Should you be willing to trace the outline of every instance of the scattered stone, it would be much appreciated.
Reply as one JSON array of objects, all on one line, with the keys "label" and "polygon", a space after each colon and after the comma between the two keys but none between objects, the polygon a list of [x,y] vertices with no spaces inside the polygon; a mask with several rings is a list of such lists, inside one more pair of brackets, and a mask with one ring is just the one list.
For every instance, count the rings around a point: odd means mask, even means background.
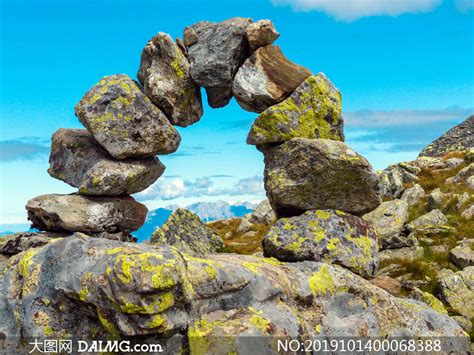
[{"label": "scattered stone", "polygon": [[458,152],[468,150],[474,147],[474,116],[471,116],[460,124],[452,128],[440,137],[423,149],[419,156],[437,157],[441,157],[450,152]]},{"label": "scattered stone", "polygon": [[441,209],[445,206],[445,202],[450,199],[451,195],[446,193],[441,192],[441,188],[435,188],[428,196],[428,207],[429,211],[431,211],[437,209]]},{"label": "scattered stone", "polygon": [[101,195],[116,196],[137,193],[147,188],[161,176],[165,169],[164,165],[155,157],[131,158],[120,160],[115,160],[98,144],[87,130],[71,129],[60,129],[53,134],[51,149],[49,174],[54,177],[78,188],[81,194],[92,195]]},{"label": "scattered stone", "polygon": [[382,262],[388,260],[392,260],[396,259],[408,261],[412,261],[420,258],[424,256],[424,251],[423,247],[417,246],[407,247],[396,249],[387,249],[379,252],[380,261]]},{"label": "scattered stone", "polygon": [[471,164],[460,170],[456,176],[447,179],[446,182],[448,184],[465,184],[474,189],[474,187],[470,186],[469,178],[471,178],[474,174],[474,163],[471,163]]},{"label": "scattered stone", "polygon": [[385,290],[391,294],[395,296],[400,296],[401,292],[401,285],[399,281],[388,276],[378,276],[373,279],[370,280],[370,283]]},{"label": "scattered stone", "polygon": [[32,226],[37,229],[55,232],[62,232],[66,231],[73,232],[95,233],[106,232],[110,233],[125,232],[130,232],[136,230],[142,226],[146,219],[147,209],[144,205],[135,201],[132,197],[118,197],[86,196],[73,194],[69,195],[51,194],[49,195],[42,195],[29,200],[26,206],[28,213],[28,219],[32,222]]},{"label": "scattered stone", "polygon": [[364,277],[372,277],[378,269],[378,250],[377,235],[371,226],[358,217],[340,211],[324,210],[314,210],[306,212],[300,216],[279,219],[271,229],[263,241],[264,256],[273,257],[282,261],[323,261],[343,266]]},{"label": "scattered stone", "polygon": [[352,214],[361,215],[369,212],[376,208],[381,202],[377,185],[377,177],[368,161],[342,142],[324,139],[312,139],[294,138],[282,145],[264,150],[265,160],[265,187],[270,203],[278,216],[287,216],[298,215],[305,211],[313,209],[338,209]]},{"label": "scattered stone", "polygon": [[265,19],[254,22],[250,24],[246,27],[245,32],[249,45],[251,51],[254,51],[259,48],[268,45],[272,44],[279,36],[279,34],[276,30],[272,21]]},{"label": "scattered stone", "polygon": [[[267,45],[256,50],[244,63],[237,72],[233,82],[233,93],[239,105],[245,110],[255,112],[261,112],[267,109],[267,108],[280,102],[292,94],[295,89],[308,77],[313,74],[306,68],[289,61],[283,54],[278,46]],[[333,91],[337,91],[332,87]]]},{"label": "scattered stone", "polygon": [[414,186],[410,188],[405,190],[402,195],[401,200],[403,200],[407,202],[409,206],[413,206],[419,203],[425,196],[425,192],[423,188],[418,184],[415,184]]},{"label": "scattered stone", "polygon": [[159,107],[162,111],[169,119],[171,123],[182,127],[186,127],[198,121],[201,117],[203,113],[200,91],[199,87],[195,84],[190,75],[189,63],[177,44],[175,44],[171,37],[167,34],[160,32],[147,43],[142,53],[140,67],[137,76],[144,89],[145,93],[155,105]]},{"label": "scattered stone", "polygon": [[414,165],[405,162],[405,163],[394,164],[389,166],[385,169],[379,174],[379,186],[382,197],[389,198],[400,198],[402,194],[405,189],[405,184],[418,181],[417,173],[418,175],[422,169]]},{"label": "scattered stone", "polygon": [[247,144],[264,145],[282,143],[296,137],[305,138],[320,138],[344,141],[341,95],[325,75],[321,73],[316,76],[310,76],[285,100],[265,110],[254,122],[247,138]]},{"label": "scattered stone", "polygon": [[474,219],[474,204],[471,204],[470,206],[463,211],[461,215],[464,219],[469,220],[470,220]]},{"label": "scattered stone", "polygon": [[152,235],[150,244],[165,244],[175,246],[181,250],[188,253],[207,254],[221,250],[224,246],[222,239],[203,223],[197,215],[187,209],[177,208],[170,216],[163,226],[157,229]]},{"label": "scattered stone", "polygon": [[20,232],[15,234],[5,235],[0,237],[0,254],[10,256],[15,255],[32,248],[36,248],[45,245],[51,241],[60,238],[68,236],[68,234],[64,234],[43,232]]},{"label": "scattered stone", "polygon": [[408,238],[400,234],[408,218],[408,205],[406,201],[397,199],[395,200],[384,202],[371,212],[363,216],[364,221],[365,220],[375,227],[378,236],[381,241],[381,249],[394,249],[414,245],[408,242]]},{"label": "scattered stone", "polygon": [[414,287],[410,295],[413,299],[423,302],[427,304],[432,308],[439,313],[444,315],[448,315],[448,313],[444,306],[442,302],[430,293],[426,292],[423,291],[418,288]]},{"label": "scattered stone", "polygon": [[245,34],[245,30],[252,20],[245,18],[232,18],[222,22],[216,23],[203,21],[186,28],[184,32],[184,37],[185,43],[188,47],[188,58],[190,65],[190,72],[192,77],[196,84],[205,88],[207,93],[209,106],[216,108],[226,106],[232,97],[232,83],[235,75],[242,64],[248,56],[248,43]]},{"label": "scattered stone", "polygon": [[452,263],[461,269],[465,268],[469,266],[474,266],[474,239],[469,239],[467,240],[463,240],[459,245],[452,249],[449,253],[449,258]]},{"label": "scattered stone", "polygon": [[465,268],[461,271],[455,273],[450,270],[446,270],[440,275],[439,288],[442,301],[455,312],[469,319],[474,318],[474,266],[470,266]]},{"label": "scattered stone", "polygon": [[138,84],[126,75],[120,74],[105,77],[85,94],[75,108],[76,115],[82,123],[93,135],[97,142],[107,150],[110,155],[117,159],[123,159],[129,157],[153,156],[159,154],[168,154],[176,151],[181,139],[178,133],[166,117],[150,100],[142,91]]},{"label": "scattered stone", "polygon": [[448,226],[448,220],[444,214],[440,210],[434,209],[428,213],[417,218],[411,222],[407,226],[408,230],[412,232],[416,232],[418,234],[438,234],[447,233],[455,231],[455,228]]}]

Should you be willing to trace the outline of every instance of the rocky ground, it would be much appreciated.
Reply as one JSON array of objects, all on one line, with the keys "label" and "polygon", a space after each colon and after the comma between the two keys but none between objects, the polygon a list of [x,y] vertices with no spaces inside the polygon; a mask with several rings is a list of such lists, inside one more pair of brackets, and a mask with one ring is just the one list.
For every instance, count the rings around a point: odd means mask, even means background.
[{"label": "rocky ground", "polygon": [[[219,354],[276,353],[276,339],[308,339],[317,335],[325,339],[341,336],[380,337],[446,337],[453,353],[468,352],[474,314],[474,180],[473,116],[427,147],[415,161],[392,165],[376,173],[367,160],[344,143],[341,93],[323,73],[316,74],[288,60],[273,43],[279,36],[271,21],[234,18],[218,23],[203,21],[186,28],[182,41],[160,32],[143,49],[137,82],[123,74],[104,77],[84,95],[76,107],[76,114],[87,130],[60,129],[53,135],[49,174],[79,189],[72,195],[49,194],[32,198],[26,205],[29,221],[42,232],[13,234],[0,238],[0,331],[8,338],[8,350],[23,353],[30,338],[122,339],[165,344],[167,353]],[[259,113],[246,140],[264,154],[265,186],[268,199],[245,217],[205,224],[190,211],[177,208],[146,244],[135,244],[130,233],[143,225],[148,209],[128,195],[144,190],[160,177],[165,168],[155,155],[172,154],[182,141],[174,125],[185,127],[198,122],[203,112],[199,87],[205,88],[210,107],[223,107],[234,96],[242,108]],[[251,344],[248,340],[257,335],[269,336]]]}]

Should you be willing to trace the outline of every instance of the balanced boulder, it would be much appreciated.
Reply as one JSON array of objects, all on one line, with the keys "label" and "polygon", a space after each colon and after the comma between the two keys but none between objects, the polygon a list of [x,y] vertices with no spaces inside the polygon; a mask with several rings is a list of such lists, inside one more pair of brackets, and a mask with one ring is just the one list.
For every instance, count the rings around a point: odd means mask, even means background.
[{"label": "balanced boulder", "polygon": [[73,194],[69,195],[52,194],[38,196],[28,201],[26,208],[28,212],[28,218],[32,223],[32,227],[42,230],[63,232],[61,231],[92,233],[98,233],[105,232],[109,233],[128,232],[136,230],[142,226],[146,219],[147,209],[143,204],[137,202],[131,197],[112,197],[86,196]]},{"label": "balanced boulder", "polygon": [[379,194],[377,176],[368,161],[342,142],[325,139],[315,139],[293,138],[284,144],[264,150],[265,160],[265,187],[270,203],[278,216],[290,216],[297,215],[312,209],[336,209],[357,215],[361,215],[369,212],[376,208],[381,202]]},{"label": "balanced boulder", "polygon": [[272,21],[264,19],[254,22],[250,24],[246,27],[245,32],[249,45],[251,51],[254,51],[259,48],[268,45],[272,44],[279,36],[279,34],[276,30]]},{"label": "balanced boulder", "polygon": [[200,91],[199,87],[195,84],[190,75],[189,63],[185,56],[177,45],[168,34],[160,32],[147,43],[142,53],[140,67],[137,76],[144,89],[145,94],[149,97],[152,102],[160,108],[174,125],[185,127],[198,121],[203,113]]},{"label": "balanced boulder", "polygon": [[237,101],[242,108],[248,111],[261,112],[271,106],[280,102],[289,96],[307,77],[313,74],[306,68],[289,61],[283,54],[278,46],[267,45],[258,49],[245,61],[236,74],[233,84],[233,92]]},{"label": "balanced boulder", "polygon": [[226,106],[232,97],[232,81],[239,68],[248,56],[249,51],[248,44],[245,34],[245,29],[253,20],[244,18],[232,18],[219,23],[204,21],[200,22],[184,29],[184,41],[188,49],[188,59],[191,67],[190,72],[192,77],[196,84],[205,88],[207,93],[209,106],[216,108]]},{"label": "balanced boulder", "polygon": [[181,139],[178,133],[163,113],[158,109],[142,91],[138,84],[126,75],[119,74],[105,77],[88,91],[76,106],[75,111],[79,119],[92,134],[99,144],[103,146],[113,158],[120,159],[134,157],[153,156],[159,154],[168,154],[177,150]]},{"label": "balanced boulder", "polygon": [[49,174],[53,177],[61,180],[79,189],[80,194],[93,195],[103,195],[114,196],[137,193],[147,188],[161,176],[165,169],[164,165],[155,157],[135,158],[129,158],[121,160],[115,160],[99,145],[87,130],[71,129],[60,129],[53,134],[51,149]]},{"label": "balanced boulder", "polygon": [[367,277],[373,276],[377,270],[379,261],[377,236],[372,226],[358,217],[340,211],[324,210],[315,210],[307,212],[300,216],[279,219],[271,229],[263,241],[264,256],[274,257],[282,261],[302,261],[306,260],[317,261],[323,261],[343,266],[360,275]]}]

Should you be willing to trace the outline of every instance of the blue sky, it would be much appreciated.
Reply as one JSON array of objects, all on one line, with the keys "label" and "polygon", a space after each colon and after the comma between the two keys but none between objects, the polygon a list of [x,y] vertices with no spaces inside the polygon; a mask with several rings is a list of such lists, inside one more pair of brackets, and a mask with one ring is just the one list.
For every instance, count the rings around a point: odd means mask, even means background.
[{"label": "blue sky", "polygon": [[[342,92],[346,126],[347,143],[369,159],[376,169],[380,169],[391,163],[415,158],[422,147],[473,112],[474,38],[473,0],[339,0],[163,1],[10,1],[0,0],[1,32],[0,61],[0,145],[1,189],[0,224],[26,222],[25,202],[38,194],[73,192],[73,188],[47,175],[50,135],[60,127],[81,128],[74,114],[74,106],[84,93],[103,76],[121,72],[136,77],[142,47],[160,30],[180,38],[185,27],[201,20],[217,21],[236,16],[271,19],[281,35],[277,43],[288,58],[317,72],[323,71]],[[256,115],[244,111],[233,101],[223,109],[205,108],[205,114],[199,123],[180,131],[182,143],[178,153],[160,158],[167,167],[164,177],[147,191],[136,196],[151,208],[162,206],[220,199],[231,201],[243,200],[258,201],[264,197],[262,187],[263,157],[254,147],[245,145],[246,135]]]}]

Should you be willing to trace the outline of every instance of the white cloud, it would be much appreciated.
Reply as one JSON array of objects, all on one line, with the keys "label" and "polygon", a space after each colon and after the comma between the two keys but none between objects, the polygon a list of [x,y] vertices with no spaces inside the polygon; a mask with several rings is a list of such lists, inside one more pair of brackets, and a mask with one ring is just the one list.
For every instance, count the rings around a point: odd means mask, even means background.
[{"label": "white cloud", "polygon": [[353,21],[364,17],[385,15],[388,16],[397,16],[406,13],[418,13],[429,12],[435,9],[443,0],[272,0],[273,4],[278,5],[289,5],[296,10],[305,11],[315,10],[324,12],[333,17],[339,20],[346,21]]}]

